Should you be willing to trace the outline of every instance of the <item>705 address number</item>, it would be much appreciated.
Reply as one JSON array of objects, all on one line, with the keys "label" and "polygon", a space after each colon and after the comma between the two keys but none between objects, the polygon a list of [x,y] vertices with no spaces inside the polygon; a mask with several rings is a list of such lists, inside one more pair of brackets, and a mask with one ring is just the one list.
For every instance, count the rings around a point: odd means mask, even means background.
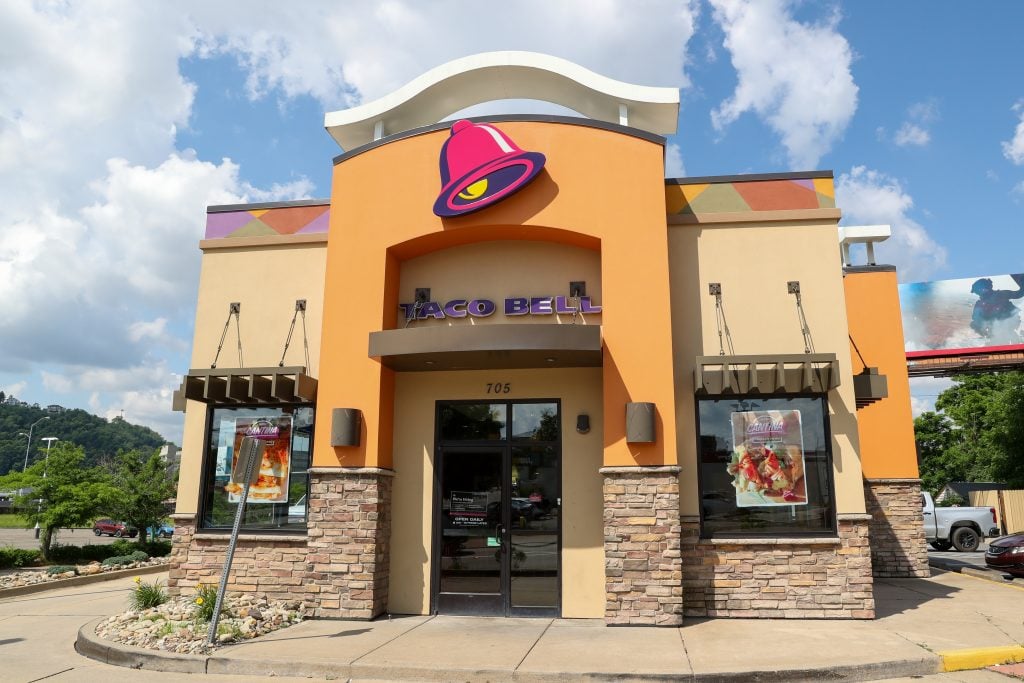
[{"label": "705 address number", "polygon": [[510,383],[503,383],[500,382],[496,383],[486,383],[486,393],[491,394],[508,394],[511,390]]}]

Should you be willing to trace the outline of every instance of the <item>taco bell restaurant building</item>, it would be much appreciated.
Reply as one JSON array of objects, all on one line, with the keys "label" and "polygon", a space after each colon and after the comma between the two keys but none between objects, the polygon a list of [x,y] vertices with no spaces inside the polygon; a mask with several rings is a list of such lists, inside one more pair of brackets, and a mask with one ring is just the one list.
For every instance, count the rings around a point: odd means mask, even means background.
[{"label": "taco bell restaurant building", "polygon": [[[665,137],[677,130],[678,90],[620,83],[545,54],[483,53],[439,67],[380,100],[326,116],[326,131],[340,143],[330,199],[208,208],[191,365],[174,397],[186,420],[169,587],[178,593],[219,579],[241,488],[232,477],[242,437],[257,436],[267,445],[246,509],[229,588],[306,602],[317,616],[366,619],[387,613],[602,618],[609,624],[680,625],[686,617],[874,618],[873,577],[928,575],[895,271],[888,265],[850,263],[848,245],[884,239],[880,230],[840,227],[831,171],[665,179]],[[473,103],[510,97],[548,100],[582,113],[579,117],[517,115],[438,122]]]}]

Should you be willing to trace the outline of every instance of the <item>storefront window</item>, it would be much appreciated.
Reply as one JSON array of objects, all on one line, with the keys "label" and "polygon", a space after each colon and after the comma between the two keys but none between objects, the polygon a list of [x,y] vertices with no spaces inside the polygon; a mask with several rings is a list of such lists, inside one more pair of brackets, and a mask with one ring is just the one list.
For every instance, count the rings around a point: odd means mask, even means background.
[{"label": "storefront window", "polygon": [[700,477],[703,537],[767,535],[772,536],[834,534],[836,530],[833,493],[831,451],[826,399],[822,396],[698,400]]},{"label": "storefront window", "polygon": [[223,530],[232,528],[242,489],[230,482],[230,475],[242,437],[254,428],[270,431],[278,437],[265,442],[259,478],[250,490],[242,526],[244,530],[304,531],[306,527],[306,513],[308,497],[308,469],[310,465],[313,434],[314,408],[310,406],[278,406],[274,407],[214,408],[209,414],[207,444],[201,500],[201,528]]},{"label": "storefront window", "polygon": [[506,439],[507,408],[506,404],[471,403],[451,403],[442,406],[439,413],[440,437],[442,441],[455,441],[468,440],[475,441],[502,440]]}]

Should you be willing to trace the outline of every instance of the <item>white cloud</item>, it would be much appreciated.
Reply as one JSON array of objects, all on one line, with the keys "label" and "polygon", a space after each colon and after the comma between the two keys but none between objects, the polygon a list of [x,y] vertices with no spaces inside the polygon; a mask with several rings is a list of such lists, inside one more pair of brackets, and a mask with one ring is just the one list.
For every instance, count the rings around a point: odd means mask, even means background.
[{"label": "white cloud", "polygon": [[665,177],[672,178],[684,177],[686,173],[683,161],[680,147],[676,143],[671,143],[666,146],[665,157]]},{"label": "white cloud", "polygon": [[95,411],[127,411],[180,433],[180,416],[169,412],[169,370],[188,360],[167,358],[188,349],[198,275],[197,242],[203,234],[206,205],[306,197],[315,189],[305,178],[254,188],[233,160],[203,158],[200,152],[178,148],[177,132],[189,126],[197,87],[182,74],[180,61],[227,54],[242,64],[251,98],[312,96],[329,110],[382,96],[435,65],[476,52],[507,49],[536,50],[567,58],[611,77],[642,84],[687,86],[687,47],[698,11],[696,0],[653,0],[638,12],[633,5],[605,0],[577,0],[553,4],[541,0],[501,3],[482,12],[468,11],[456,0],[441,0],[429,6],[396,0],[342,5],[330,0],[304,2],[302,10],[271,0],[237,4],[200,2],[146,4],[98,0],[88,3],[0,3],[0,186],[0,338],[0,378],[8,387],[61,393],[70,401],[75,392],[92,392]]},{"label": "white cloud", "polygon": [[254,99],[277,91],[288,97],[309,94],[331,109],[349,106],[385,95],[423,72],[452,59],[479,52],[506,50],[538,51],[569,59],[609,77],[650,85],[687,85],[685,47],[693,32],[698,7],[695,0],[646,2],[643,6],[609,0],[522,0],[487,4],[485,12],[470,8],[457,0],[439,0],[428,4],[397,0],[375,3],[352,3],[340,8],[337,2],[326,0],[303,3],[301,12],[275,0],[248,2],[245,11],[224,3],[193,2],[188,6],[200,36],[200,54],[233,54],[248,74],[248,92]]},{"label": "white cloud", "polygon": [[888,224],[892,226],[892,238],[876,246],[876,258],[880,262],[896,265],[901,281],[927,280],[946,263],[946,250],[932,239],[925,228],[908,215],[914,204],[910,194],[905,191],[898,180],[880,172],[858,166],[840,175],[836,183],[837,204],[843,211],[843,223],[848,225],[869,224]]},{"label": "white cloud", "polygon": [[5,393],[6,397],[12,397],[10,396],[18,397],[27,387],[27,383],[25,381],[8,384]]},{"label": "white cloud", "polygon": [[712,112],[712,123],[720,132],[746,112],[754,112],[781,137],[792,169],[813,169],[846,129],[857,107],[858,90],[850,70],[852,54],[848,41],[837,31],[838,16],[834,14],[820,24],[805,24],[792,19],[790,0],[711,0],[715,18],[725,33],[725,43],[738,74],[738,84],[733,94]]},{"label": "white cloud", "polygon": [[928,144],[930,140],[930,133],[926,130],[919,126],[905,121],[894,136],[894,143],[899,146],[924,146]]},{"label": "white cloud", "polygon": [[912,413],[915,418],[922,413],[935,411],[935,403],[939,394],[954,385],[953,379],[942,377],[915,377],[910,379],[911,401]]},{"label": "white cloud", "polygon": [[1003,154],[1009,160],[1017,165],[1024,164],[1024,100],[1016,103],[1013,107],[1013,111],[1019,114],[1020,119],[1017,124],[1012,139],[1002,143]]}]

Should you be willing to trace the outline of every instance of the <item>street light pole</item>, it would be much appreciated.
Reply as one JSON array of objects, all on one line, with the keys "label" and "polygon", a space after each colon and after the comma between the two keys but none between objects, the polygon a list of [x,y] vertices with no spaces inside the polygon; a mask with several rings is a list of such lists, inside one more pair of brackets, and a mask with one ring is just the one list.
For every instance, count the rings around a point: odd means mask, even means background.
[{"label": "street light pole", "polygon": [[[44,478],[46,478],[48,471],[48,455],[53,441],[60,440],[56,437],[45,437],[40,440],[47,442],[46,457],[44,469]],[[40,534],[40,528],[38,520],[35,525],[35,538],[38,539]],[[41,501],[37,498],[37,517],[41,509]]]},{"label": "street light pole", "polygon": [[30,430],[28,434],[28,442],[26,448],[26,452],[24,464],[23,468],[23,472],[27,469],[28,459],[29,459],[30,449],[32,438],[32,433],[36,425],[45,420],[50,420],[49,416],[44,416],[35,422],[30,426]]}]

